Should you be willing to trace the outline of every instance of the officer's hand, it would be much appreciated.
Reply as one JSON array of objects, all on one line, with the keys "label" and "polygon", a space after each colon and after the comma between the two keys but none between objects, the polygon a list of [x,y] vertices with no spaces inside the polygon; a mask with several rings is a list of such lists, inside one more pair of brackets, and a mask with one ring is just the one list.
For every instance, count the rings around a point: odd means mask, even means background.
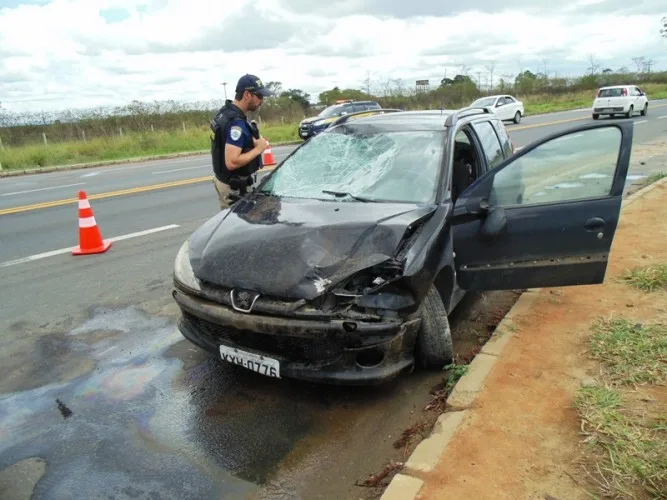
[{"label": "officer's hand", "polygon": [[268,144],[266,140],[262,137],[258,139],[253,138],[255,148],[259,148],[262,153],[266,148],[267,148]]}]

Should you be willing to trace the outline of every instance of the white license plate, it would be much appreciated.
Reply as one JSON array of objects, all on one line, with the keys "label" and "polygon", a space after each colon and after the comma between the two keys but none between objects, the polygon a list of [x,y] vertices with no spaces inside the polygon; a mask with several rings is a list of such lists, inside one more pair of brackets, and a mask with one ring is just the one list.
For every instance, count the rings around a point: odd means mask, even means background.
[{"label": "white license plate", "polygon": [[239,350],[237,349],[221,345],[219,346],[221,357],[224,361],[235,364],[269,377],[280,378],[280,365],[278,360],[255,354]]}]

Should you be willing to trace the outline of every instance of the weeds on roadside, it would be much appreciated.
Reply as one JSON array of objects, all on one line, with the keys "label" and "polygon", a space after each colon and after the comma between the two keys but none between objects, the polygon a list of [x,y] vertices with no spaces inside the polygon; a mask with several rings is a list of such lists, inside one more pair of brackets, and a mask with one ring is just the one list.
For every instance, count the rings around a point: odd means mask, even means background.
[{"label": "weeds on roadside", "polygon": [[659,323],[651,324],[639,324],[622,318],[617,319],[599,319],[592,327],[593,335],[590,341],[591,354],[602,363],[612,382],[618,382],[622,384],[647,383],[658,383],[667,381],[667,325]]},{"label": "weeds on roadside", "polygon": [[667,177],[667,172],[661,172],[653,174],[652,174],[648,176],[647,180],[647,184],[651,184],[660,180],[666,177]]},{"label": "weeds on roadside", "polygon": [[667,290],[667,264],[663,263],[639,267],[628,271],[623,275],[622,280],[628,284],[640,290],[647,292],[653,292],[660,289]]},{"label": "weeds on roadside", "polygon": [[636,498],[634,493],[641,489],[652,498],[664,498],[667,493],[667,416],[649,418],[624,408],[622,394],[615,390],[603,387],[588,387],[580,390],[574,403],[582,418],[582,432],[587,436],[585,442],[593,446],[600,446],[605,452],[605,460],[597,465],[596,471],[587,471],[590,476],[598,485],[603,495],[611,497]]},{"label": "weeds on roadside", "polygon": [[617,498],[667,498],[667,411],[664,402],[643,398],[630,387],[636,384],[664,385],[667,381],[667,325],[660,323],[648,323],[640,324],[623,318],[615,319],[600,319],[593,324],[590,345],[592,356],[601,362],[603,385],[580,388],[575,399],[575,406],[582,420],[581,429],[587,444],[604,451],[592,470],[585,469],[591,479],[596,483],[602,495]]}]

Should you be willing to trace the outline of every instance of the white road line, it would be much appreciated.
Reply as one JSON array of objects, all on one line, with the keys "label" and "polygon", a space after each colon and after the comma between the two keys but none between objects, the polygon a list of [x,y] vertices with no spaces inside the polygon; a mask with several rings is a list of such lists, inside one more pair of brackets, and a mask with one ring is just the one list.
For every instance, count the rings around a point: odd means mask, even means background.
[{"label": "white road line", "polygon": [[152,172],[152,174],[160,174],[174,172],[180,171],[187,170],[202,168],[212,168],[212,166],[210,165],[198,165],[200,166],[186,167],[181,168]]},{"label": "white road line", "polygon": [[657,117],[657,119],[667,119],[667,115],[663,116]]},{"label": "white road line", "polygon": [[75,186],[84,185],[83,181],[82,183],[78,183],[70,184],[66,185],[54,186],[43,188],[28,190],[5,193],[1,194],[0,196],[10,196],[14,195],[31,193],[50,190],[58,189]]},{"label": "white road line", "polygon": [[635,121],[635,124],[641,124],[646,123],[649,121],[647,120],[641,120],[639,121]]},{"label": "white road line", "polygon": [[[72,247],[64,248],[30,256],[0,263],[0,267],[6,267],[19,264],[68,253],[69,253],[77,247],[75,246]],[[108,238],[109,241],[114,242],[125,240],[132,238],[143,236],[163,231],[180,227],[179,225],[175,224],[164,226],[151,229],[128,234],[110,238]]]}]

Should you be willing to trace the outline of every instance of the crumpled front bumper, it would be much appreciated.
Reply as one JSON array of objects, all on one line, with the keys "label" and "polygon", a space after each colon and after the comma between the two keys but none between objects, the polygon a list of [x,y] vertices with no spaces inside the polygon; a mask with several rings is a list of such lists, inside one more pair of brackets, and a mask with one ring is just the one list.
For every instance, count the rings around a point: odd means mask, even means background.
[{"label": "crumpled front bumper", "polygon": [[419,319],[402,322],[367,322],[355,320],[309,320],[237,312],[226,306],[184,293],[174,288],[173,295],[182,312],[178,327],[185,338],[201,348],[220,356],[219,346],[222,345],[279,360],[281,376],[316,382],[349,385],[369,385],[382,383],[395,377],[414,363],[414,344],[420,324]]}]

